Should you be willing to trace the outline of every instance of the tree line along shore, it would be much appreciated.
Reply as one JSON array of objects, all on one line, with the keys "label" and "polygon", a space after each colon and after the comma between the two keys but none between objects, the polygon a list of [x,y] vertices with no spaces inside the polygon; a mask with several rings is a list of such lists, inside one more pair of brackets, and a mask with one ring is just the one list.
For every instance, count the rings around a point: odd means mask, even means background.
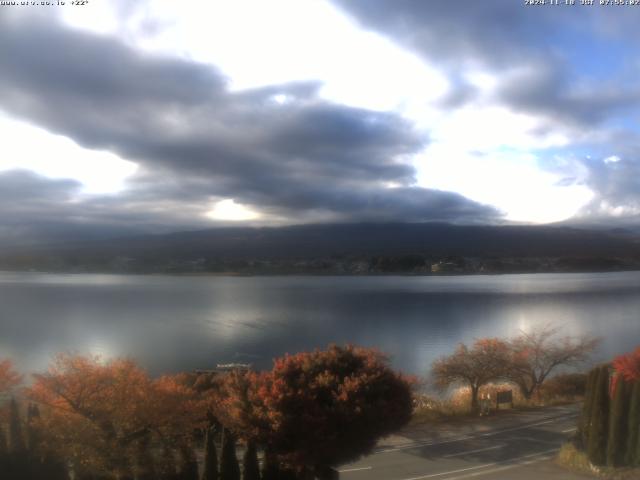
[{"label": "tree line along shore", "polygon": [[450,394],[447,400],[434,400],[420,392],[421,380],[392,370],[388,358],[376,349],[331,345],[326,349],[275,358],[272,370],[257,372],[241,365],[151,378],[134,360],[62,354],[53,359],[47,370],[25,379],[8,359],[0,362],[0,467],[4,479],[93,480],[216,480],[337,479],[336,467],[371,452],[379,439],[398,430],[426,412],[446,414],[446,403],[464,401],[463,412],[478,415],[484,396],[509,387],[527,405],[549,401],[549,395],[574,401],[587,393],[574,448],[584,449],[592,465],[633,466],[640,462],[638,432],[626,419],[639,417],[640,348],[586,374],[568,373],[567,368],[584,364],[599,342],[595,337],[560,337],[558,329],[549,326],[508,339],[490,338],[478,339],[471,345],[459,345],[452,354],[441,357],[432,364],[428,383]]}]

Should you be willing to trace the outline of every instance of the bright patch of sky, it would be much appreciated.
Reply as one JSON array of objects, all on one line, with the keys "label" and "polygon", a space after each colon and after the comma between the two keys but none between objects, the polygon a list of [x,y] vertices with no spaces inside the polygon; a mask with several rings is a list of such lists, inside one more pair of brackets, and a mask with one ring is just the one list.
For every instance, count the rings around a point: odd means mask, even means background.
[{"label": "bright patch of sky", "polygon": [[[115,13],[114,4],[97,2],[90,8],[64,9],[64,20],[72,26],[118,36],[140,50],[166,53],[214,65],[229,78],[231,90],[239,90],[303,80],[316,80],[322,83],[321,96],[329,101],[363,108],[398,112],[414,122],[430,141],[425,151],[413,159],[418,185],[457,192],[474,200],[493,205],[505,212],[507,219],[528,222],[551,222],[570,218],[593,197],[585,185],[563,184],[563,173],[541,168],[533,152],[540,149],[566,146],[571,132],[558,130],[542,136],[536,131],[545,126],[542,118],[517,113],[492,103],[489,99],[500,81],[497,73],[478,71],[458,73],[479,90],[484,103],[451,109],[438,105],[453,85],[444,72],[378,34],[364,30],[325,0],[274,0],[267,2],[246,0],[201,2],[197,0],[157,0],[150,2],[141,2],[123,22]],[[86,152],[68,147],[64,156],[56,154],[55,158],[70,158],[47,170],[41,163],[38,170],[79,179],[91,191],[118,189],[132,171],[122,159],[101,157],[104,165],[111,163],[113,170],[92,176],[86,168],[77,170],[71,165],[86,166],[80,159]],[[230,200],[222,200],[211,212],[211,219],[251,220],[255,214]],[[579,62],[589,61],[582,50]],[[22,164],[30,169],[36,160]],[[279,102],[286,103],[287,98],[276,98]]]},{"label": "bright patch of sky", "polygon": [[237,203],[232,199],[225,199],[215,203],[211,211],[207,213],[208,217],[214,220],[225,221],[244,221],[257,219],[260,215],[258,213],[243,205]]},{"label": "bright patch of sky", "polygon": [[25,122],[19,121],[5,115],[0,110],[0,130],[5,133],[0,144],[0,171],[15,169],[27,169],[49,178],[72,178],[82,183],[82,189],[80,193],[91,194],[117,193],[125,188],[126,179],[136,172],[137,164],[122,159],[110,152],[85,149],[66,137],[54,134]]}]

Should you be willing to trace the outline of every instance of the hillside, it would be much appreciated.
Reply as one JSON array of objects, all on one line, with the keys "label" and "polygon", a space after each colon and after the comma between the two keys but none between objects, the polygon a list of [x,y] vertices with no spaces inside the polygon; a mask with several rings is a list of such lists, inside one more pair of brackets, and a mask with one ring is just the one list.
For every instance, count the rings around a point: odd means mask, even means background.
[{"label": "hillside", "polygon": [[0,256],[0,268],[7,270],[157,272],[313,273],[383,273],[387,272],[430,273],[434,264],[441,264],[440,271],[456,272],[605,270],[634,269],[640,265],[640,236],[623,231],[602,231],[559,226],[462,226],[439,223],[399,224],[343,224],[294,226],[274,228],[225,228],[158,235],[137,236],[95,241],[69,242],[46,246],[5,249]]}]

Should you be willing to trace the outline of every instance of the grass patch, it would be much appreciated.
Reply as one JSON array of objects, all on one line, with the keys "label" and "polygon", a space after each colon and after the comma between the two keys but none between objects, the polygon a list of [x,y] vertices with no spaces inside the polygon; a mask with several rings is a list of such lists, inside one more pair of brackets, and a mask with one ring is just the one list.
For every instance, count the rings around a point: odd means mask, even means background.
[{"label": "grass patch", "polygon": [[586,454],[578,449],[572,443],[566,443],[560,450],[556,459],[556,463],[562,467],[577,473],[592,475],[593,477],[609,480],[638,480],[640,477],[640,469],[636,468],[620,468],[600,467],[592,465],[588,459]]},{"label": "grass patch", "polygon": [[[569,395],[556,392],[544,391],[532,399],[525,399],[517,388],[510,384],[504,383],[492,383],[480,388],[479,396],[489,396],[492,400],[491,411],[492,415],[515,410],[524,410],[548,406],[566,405],[578,402],[584,398],[580,395]],[[412,424],[419,424],[432,422],[447,421],[478,415],[471,410],[471,390],[466,387],[460,387],[450,392],[446,398],[423,394],[417,394],[414,399],[414,410]],[[507,405],[501,405],[500,410],[496,410],[495,401],[498,391],[513,390],[514,409],[510,410]]]}]

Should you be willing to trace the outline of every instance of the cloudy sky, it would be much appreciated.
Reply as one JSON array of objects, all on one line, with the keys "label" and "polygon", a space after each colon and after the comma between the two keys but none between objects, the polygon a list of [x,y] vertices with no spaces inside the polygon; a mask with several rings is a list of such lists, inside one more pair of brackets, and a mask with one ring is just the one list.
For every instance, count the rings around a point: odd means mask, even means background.
[{"label": "cloudy sky", "polygon": [[521,0],[332,0],[180,0],[90,0],[86,6],[0,6],[0,240],[32,239],[53,232],[107,234],[158,232],[230,225],[268,225],[354,221],[441,221],[498,224],[508,222],[543,223],[565,221],[607,225],[638,224],[640,216],[640,162],[638,26],[640,6],[557,5],[527,6]]}]

